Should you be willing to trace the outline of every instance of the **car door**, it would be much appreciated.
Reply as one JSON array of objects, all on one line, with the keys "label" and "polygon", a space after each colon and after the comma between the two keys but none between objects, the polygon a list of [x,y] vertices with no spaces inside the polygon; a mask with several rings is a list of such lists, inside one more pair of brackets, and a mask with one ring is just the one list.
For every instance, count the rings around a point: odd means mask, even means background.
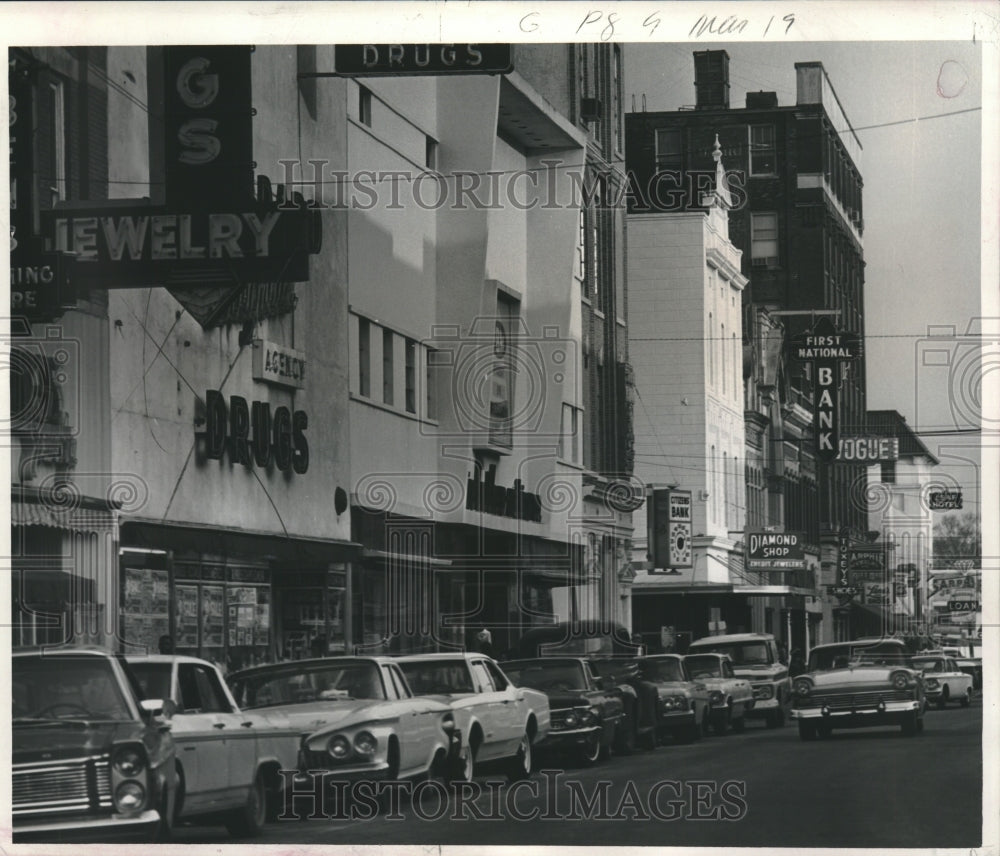
[{"label": "car door", "polygon": [[216,809],[225,801],[229,782],[229,761],[225,732],[230,723],[223,719],[220,703],[205,688],[210,685],[204,673],[207,665],[183,661],[177,664],[177,687],[176,696],[179,708],[172,720],[172,730],[184,778],[183,815],[195,814]]},{"label": "car door", "polygon": [[509,697],[497,691],[483,659],[473,659],[469,663],[475,689],[474,703],[476,714],[484,731],[484,739],[479,751],[479,759],[483,761],[503,757],[509,753],[508,748],[511,730]]},{"label": "car door", "polygon": [[481,661],[489,675],[495,690],[501,698],[500,710],[504,741],[507,747],[507,754],[512,754],[517,751],[528,717],[528,704],[525,699],[525,692],[514,686],[497,665],[491,660]]},{"label": "car door", "polygon": [[244,805],[250,788],[253,784],[258,762],[258,742],[259,736],[258,719],[241,712],[217,669],[204,664],[198,672],[201,693],[204,699],[211,699],[210,705],[216,709],[217,721],[224,725],[220,730],[224,736],[228,766],[227,782],[220,800],[235,807]]}]

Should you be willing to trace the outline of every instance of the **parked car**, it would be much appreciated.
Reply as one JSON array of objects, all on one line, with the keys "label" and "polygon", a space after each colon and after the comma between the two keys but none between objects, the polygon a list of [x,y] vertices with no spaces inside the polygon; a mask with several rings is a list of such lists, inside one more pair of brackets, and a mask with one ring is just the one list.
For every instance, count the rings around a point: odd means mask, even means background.
[{"label": "parked car", "polygon": [[450,703],[414,695],[397,663],[391,656],[315,658],[254,667],[230,674],[227,678],[236,702],[245,710],[265,714],[274,726],[286,724],[301,735],[297,769],[303,778],[313,771],[332,771],[337,781],[376,781],[406,779],[429,775],[449,777],[455,774],[461,739]]},{"label": "parked car", "polygon": [[12,660],[12,841],[43,841],[54,843],[81,841],[161,840],[169,837],[178,785],[174,742],[167,719],[173,704],[161,699],[143,700],[139,686],[123,658],[102,649],[64,649],[13,652]]},{"label": "parked car", "polygon": [[641,678],[637,660],[641,653],[641,646],[632,643],[628,631],[620,624],[590,626],[583,624],[565,622],[532,628],[525,632],[514,648],[506,654],[506,659],[522,659],[542,657],[585,657],[597,679],[607,678],[622,700],[624,711],[623,719],[616,727],[614,750],[623,755],[631,754],[639,743],[650,749],[654,748],[656,739],[656,710],[659,694],[655,685]]},{"label": "parked car", "polygon": [[899,725],[905,736],[914,736],[923,731],[926,704],[922,674],[905,649],[895,651],[881,650],[864,650],[872,646],[858,646],[858,650],[846,665],[841,665],[839,658],[845,655],[836,655],[829,667],[817,669],[795,678],[792,717],[798,721],[800,739],[805,740],[828,737],[834,728],[850,728]]},{"label": "parked car", "polygon": [[[959,670],[971,676],[973,680],[973,689],[978,690],[982,689],[982,658],[974,656],[970,653],[963,653],[962,649],[955,647],[943,647],[942,653],[955,659],[957,665]],[[970,646],[970,651],[974,650],[973,646]]]},{"label": "parked car", "polygon": [[942,654],[922,653],[912,657],[913,666],[923,672],[925,694],[928,703],[936,703],[939,708],[945,708],[950,700],[958,701],[962,707],[969,707],[973,694],[973,680],[972,676],[960,670],[955,659]]},{"label": "parked car", "polygon": [[171,731],[176,745],[179,782],[175,815],[176,820],[222,821],[233,836],[255,836],[260,834],[269,812],[276,815],[282,794],[282,780],[279,771],[296,769],[300,734],[285,721],[276,726],[266,717],[240,711],[216,666],[208,661],[182,655],[144,655],[125,657],[145,693],[149,697],[170,699],[176,706],[171,722]]},{"label": "parked car", "polygon": [[503,671],[516,686],[537,690],[546,694],[550,712],[550,729],[546,738],[535,743],[535,748],[541,753],[557,754],[589,765],[610,754],[617,728],[623,719],[624,707],[621,697],[610,680],[596,677],[586,658],[560,658],[537,658],[509,661],[503,663]]},{"label": "parked car", "polygon": [[465,737],[462,750],[463,778],[471,779],[478,762],[502,761],[511,781],[527,777],[532,769],[533,743],[546,739],[550,728],[550,711],[546,694],[530,688],[515,686],[492,658],[476,653],[409,654],[395,658],[415,694],[437,698],[451,705],[459,728]]},{"label": "parked car", "polygon": [[783,727],[791,700],[791,683],[787,665],[780,660],[774,635],[759,633],[744,633],[706,637],[695,641],[689,647],[688,654],[698,654],[710,652],[725,654],[730,657],[735,675],[750,681],[754,699],[754,707],[746,713],[748,718],[763,718],[768,728]]},{"label": "parked car", "polygon": [[700,739],[710,723],[710,694],[706,685],[692,679],[685,666],[683,657],[675,654],[645,656],[639,660],[639,672],[643,679],[656,686],[658,693],[656,713],[656,736],[662,740],[669,736],[687,742]]},{"label": "parked car", "polygon": [[747,716],[755,705],[753,689],[749,681],[736,676],[732,663],[728,655],[713,653],[689,654],[682,659],[691,680],[704,685],[707,689],[709,701],[709,712],[708,719],[717,733],[724,734],[730,726],[738,733],[744,730]]}]

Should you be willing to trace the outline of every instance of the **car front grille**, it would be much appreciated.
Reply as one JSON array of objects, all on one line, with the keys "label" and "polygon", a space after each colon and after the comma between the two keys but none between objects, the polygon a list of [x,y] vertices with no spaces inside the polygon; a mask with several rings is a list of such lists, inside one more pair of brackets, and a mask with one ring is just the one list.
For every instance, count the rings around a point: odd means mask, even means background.
[{"label": "car front grille", "polygon": [[49,812],[65,813],[112,808],[112,804],[109,757],[105,755],[36,764],[15,765],[12,770],[12,812],[13,816],[41,814]]},{"label": "car front grille", "polygon": [[833,710],[853,710],[875,708],[880,700],[884,702],[907,701],[914,699],[913,690],[903,690],[888,689],[884,690],[852,693],[828,694],[820,694],[814,693],[804,700],[799,700],[799,706],[825,706]]}]

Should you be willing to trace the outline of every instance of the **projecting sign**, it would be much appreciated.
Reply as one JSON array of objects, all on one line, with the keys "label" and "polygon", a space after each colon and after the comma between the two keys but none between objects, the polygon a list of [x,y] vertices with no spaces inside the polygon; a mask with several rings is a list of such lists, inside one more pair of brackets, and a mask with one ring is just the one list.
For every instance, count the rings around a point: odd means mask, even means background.
[{"label": "projecting sign", "polygon": [[[863,356],[863,341],[859,335],[837,332],[830,321],[825,318],[818,322],[814,331],[790,338],[787,351],[791,357],[800,361],[835,360],[857,360]],[[823,324],[824,320],[829,327]]]},{"label": "projecting sign", "polygon": [[837,461],[854,462],[877,462],[898,460],[899,454],[899,438],[871,435],[841,437]]},{"label": "projecting sign", "polygon": [[980,610],[980,605],[978,602],[969,600],[963,600],[959,601],[953,600],[948,602],[948,610],[951,612],[975,612]]},{"label": "projecting sign", "polygon": [[338,44],[335,49],[335,74],[347,76],[451,74],[504,74],[513,70],[511,44]]},{"label": "projecting sign", "polygon": [[691,515],[692,503],[691,492],[668,489],[654,489],[650,506],[651,512],[649,521],[652,568],[653,573],[668,569],[689,568],[693,566],[691,544],[692,532]]},{"label": "projecting sign", "polygon": [[929,506],[930,510],[951,510],[963,508],[961,491],[941,491],[929,493]]},{"label": "projecting sign", "polygon": [[746,567],[751,570],[791,570],[804,569],[806,565],[803,550],[804,532],[752,532],[747,535]]},{"label": "projecting sign", "polygon": [[829,587],[830,592],[835,595],[840,597],[853,598],[858,594],[858,590],[856,587],[848,585],[835,585]]}]

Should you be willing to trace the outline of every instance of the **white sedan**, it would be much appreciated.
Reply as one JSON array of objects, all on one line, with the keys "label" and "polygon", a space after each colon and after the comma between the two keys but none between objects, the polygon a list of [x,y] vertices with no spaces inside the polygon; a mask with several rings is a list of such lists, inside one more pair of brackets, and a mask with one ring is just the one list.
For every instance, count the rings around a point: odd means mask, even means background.
[{"label": "white sedan", "polygon": [[939,654],[930,655],[914,655],[913,660],[914,667],[923,671],[925,692],[928,702],[936,702],[939,708],[944,708],[950,700],[959,702],[961,706],[966,707],[970,705],[973,694],[973,676],[960,670],[955,659]]},{"label": "white sedan", "polygon": [[537,690],[515,687],[495,661],[485,655],[468,653],[402,655],[396,659],[414,693],[423,696],[437,697],[451,705],[463,737],[463,778],[472,779],[476,763],[503,760],[509,779],[514,780],[527,777],[532,770],[532,745],[546,738],[550,725],[550,713],[547,695]]},{"label": "white sedan", "polygon": [[287,727],[275,727],[267,718],[240,710],[216,666],[208,661],[181,655],[147,655],[126,658],[146,697],[171,700],[176,708],[170,719],[172,735],[175,743],[179,780],[175,819],[222,818],[231,835],[258,835],[266,820],[268,797],[275,800],[280,789],[280,770],[295,769],[299,745],[299,732]]}]

